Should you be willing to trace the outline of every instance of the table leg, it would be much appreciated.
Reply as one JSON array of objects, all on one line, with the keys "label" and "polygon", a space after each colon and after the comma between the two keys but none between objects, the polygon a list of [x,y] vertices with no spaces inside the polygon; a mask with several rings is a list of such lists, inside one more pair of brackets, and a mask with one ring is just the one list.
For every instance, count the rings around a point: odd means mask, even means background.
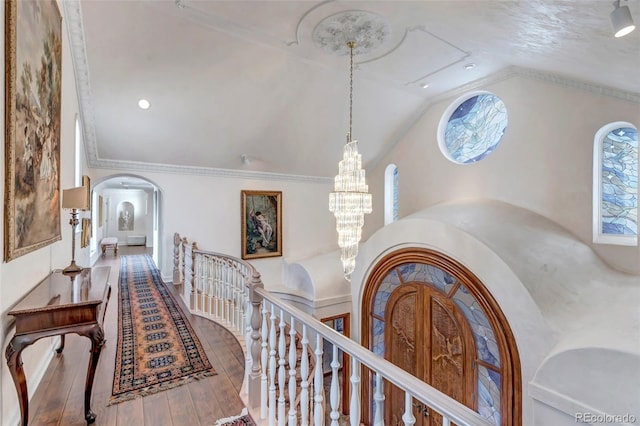
[{"label": "table leg", "polygon": [[59,354],[61,354],[64,348],[65,344],[65,336],[63,333],[60,337],[61,341],[60,346],[56,349],[56,353]]},{"label": "table leg", "polygon": [[97,415],[91,411],[91,396],[95,373],[101,351],[105,341],[103,329],[100,325],[96,324],[87,329],[86,333],[78,333],[84,335],[91,340],[91,355],[88,367],[85,386],[84,400],[85,412],[85,419],[88,425],[94,423]]},{"label": "table leg", "polygon": [[104,245],[102,245],[101,250],[102,254],[101,252],[102,257],[105,257],[106,253],[106,246]]},{"label": "table leg", "polygon": [[28,397],[27,384],[23,368],[21,357],[21,353],[24,348],[34,342],[26,336],[14,336],[7,347],[5,353],[7,363],[17,391],[21,415],[21,420],[20,425],[25,426],[28,424]]}]

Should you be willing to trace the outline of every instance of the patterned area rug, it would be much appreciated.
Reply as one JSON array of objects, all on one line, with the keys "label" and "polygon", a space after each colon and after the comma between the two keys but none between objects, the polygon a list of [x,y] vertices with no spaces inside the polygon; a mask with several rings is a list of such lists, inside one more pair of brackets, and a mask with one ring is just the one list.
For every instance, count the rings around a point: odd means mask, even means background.
[{"label": "patterned area rug", "polygon": [[216,421],[215,426],[256,426],[256,424],[248,413],[246,407],[240,415],[227,418]]},{"label": "patterned area rug", "polygon": [[154,393],[187,383],[192,380],[216,374],[184,313],[162,279],[151,257],[147,255],[122,256],[119,283],[119,322],[117,351],[112,394],[109,405]]}]

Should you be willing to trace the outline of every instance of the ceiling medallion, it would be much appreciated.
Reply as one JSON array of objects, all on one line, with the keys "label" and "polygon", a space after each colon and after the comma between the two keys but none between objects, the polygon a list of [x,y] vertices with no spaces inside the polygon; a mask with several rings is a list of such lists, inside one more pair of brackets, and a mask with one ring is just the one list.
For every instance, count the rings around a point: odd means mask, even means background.
[{"label": "ceiling medallion", "polygon": [[342,56],[351,54],[348,42],[356,42],[352,53],[357,55],[366,54],[373,51],[379,47],[387,40],[391,33],[391,28],[387,21],[381,16],[371,12],[354,10],[337,13],[326,18],[317,24],[312,33],[312,38],[317,46],[332,54]]}]

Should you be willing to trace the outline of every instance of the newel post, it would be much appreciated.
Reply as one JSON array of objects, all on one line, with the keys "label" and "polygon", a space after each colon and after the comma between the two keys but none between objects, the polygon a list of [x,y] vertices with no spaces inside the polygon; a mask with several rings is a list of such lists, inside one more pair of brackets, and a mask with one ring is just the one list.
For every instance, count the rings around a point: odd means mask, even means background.
[{"label": "newel post", "polygon": [[261,325],[262,321],[261,306],[263,298],[255,292],[256,289],[264,287],[260,277],[260,273],[254,270],[249,286],[249,299],[252,305],[251,318],[251,345],[250,349],[251,357],[251,370],[248,382],[248,396],[250,407],[255,408],[260,406],[261,396],[261,377],[262,373],[261,356]]}]

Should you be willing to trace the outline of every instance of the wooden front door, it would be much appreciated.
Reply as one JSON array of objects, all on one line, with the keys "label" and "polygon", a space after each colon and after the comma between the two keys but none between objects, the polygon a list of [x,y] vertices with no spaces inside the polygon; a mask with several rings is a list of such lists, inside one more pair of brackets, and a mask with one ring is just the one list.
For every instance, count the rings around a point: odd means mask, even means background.
[{"label": "wooden front door", "polygon": [[[452,300],[436,289],[422,283],[408,283],[397,288],[390,296],[385,309],[385,316],[388,320],[385,330],[385,358],[406,371],[460,402],[475,410],[477,375],[474,366],[475,347],[472,332],[462,313]],[[405,393],[388,383],[385,389],[385,425],[403,425],[402,416],[405,410]],[[419,401],[413,401],[413,414],[416,420],[415,426],[433,426],[442,424],[442,418],[438,413],[432,412],[421,405]]]}]

